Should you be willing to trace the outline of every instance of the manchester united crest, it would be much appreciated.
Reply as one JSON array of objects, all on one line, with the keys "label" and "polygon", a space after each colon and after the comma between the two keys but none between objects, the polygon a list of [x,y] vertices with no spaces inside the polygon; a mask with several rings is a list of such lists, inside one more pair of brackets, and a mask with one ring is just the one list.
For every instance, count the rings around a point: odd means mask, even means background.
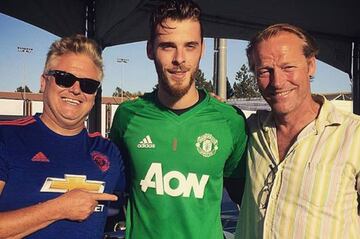
[{"label": "manchester united crest", "polygon": [[91,152],[91,154],[93,159],[99,168],[102,172],[106,172],[109,168],[110,167],[110,163],[108,157],[99,152],[95,151]]},{"label": "manchester united crest", "polygon": [[203,156],[205,157],[209,157],[214,156],[218,148],[218,142],[212,134],[207,133],[203,135],[198,137],[195,145],[197,149],[197,151]]}]

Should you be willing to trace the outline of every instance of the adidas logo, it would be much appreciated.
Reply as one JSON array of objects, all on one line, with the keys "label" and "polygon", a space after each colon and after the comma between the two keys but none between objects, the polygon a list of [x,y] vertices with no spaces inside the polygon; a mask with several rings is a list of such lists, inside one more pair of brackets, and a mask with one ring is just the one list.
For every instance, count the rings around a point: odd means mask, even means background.
[{"label": "adidas logo", "polygon": [[148,135],[140,141],[137,146],[137,148],[155,148],[155,144],[153,144],[151,139],[149,135]]},{"label": "adidas logo", "polygon": [[35,154],[31,160],[34,162],[49,162],[49,160],[45,154],[41,152],[38,152],[36,155]]}]

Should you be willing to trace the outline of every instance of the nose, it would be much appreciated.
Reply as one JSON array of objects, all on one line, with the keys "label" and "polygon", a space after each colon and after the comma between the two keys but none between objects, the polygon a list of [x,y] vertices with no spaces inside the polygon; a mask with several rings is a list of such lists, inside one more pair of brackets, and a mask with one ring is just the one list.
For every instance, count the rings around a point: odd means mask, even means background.
[{"label": "nose", "polygon": [[275,88],[281,88],[285,81],[285,76],[284,72],[280,69],[278,68],[274,68],[271,73],[271,85]]},{"label": "nose", "polygon": [[185,58],[184,51],[183,49],[178,49],[180,48],[176,49],[174,56],[173,63],[175,65],[180,65],[184,63],[185,62]]},{"label": "nose", "polygon": [[75,82],[69,89],[69,91],[76,95],[76,94],[80,94],[81,92],[80,83],[79,81],[75,81]]}]

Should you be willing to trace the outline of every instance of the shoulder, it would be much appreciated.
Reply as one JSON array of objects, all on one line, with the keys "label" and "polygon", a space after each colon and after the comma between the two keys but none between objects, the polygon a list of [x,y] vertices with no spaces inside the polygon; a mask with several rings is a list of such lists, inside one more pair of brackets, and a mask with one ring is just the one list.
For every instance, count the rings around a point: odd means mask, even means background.
[{"label": "shoulder", "polygon": [[33,123],[37,120],[32,116],[28,116],[26,117],[21,118],[14,120],[4,121],[0,121],[0,127],[13,126],[13,127],[20,126],[25,126]]},{"label": "shoulder", "polygon": [[121,104],[117,109],[114,116],[113,121],[113,125],[114,125],[121,128],[126,126],[134,117],[139,116],[148,115],[150,111],[151,112],[157,109],[154,97],[154,92],[151,93],[147,93],[140,97],[134,100],[127,101]]},{"label": "shoulder", "polygon": [[209,101],[209,105],[212,110],[210,111],[215,111],[217,116],[216,119],[217,119],[221,118],[225,124],[223,127],[227,127],[231,133],[235,141],[238,141],[246,138],[247,132],[246,119],[244,114],[240,109],[235,106],[227,104],[228,103],[221,102],[211,97],[210,97]]},{"label": "shoulder", "polygon": [[214,110],[215,110],[222,115],[222,117],[229,121],[241,122],[245,123],[245,116],[241,109],[238,108],[238,107],[222,102],[221,102],[217,100],[212,97],[209,98],[209,103]]},{"label": "shoulder", "polygon": [[110,139],[106,138],[99,132],[94,132],[92,133],[87,133],[87,136],[90,140],[95,141],[101,144],[106,145],[112,146],[112,141],[111,143]]},{"label": "shoulder", "polygon": [[334,109],[333,111],[335,116],[333,116],[338,118],[336,119],[339,119],[340,124],[344,126],[349,127],[356,128],[357,132],[358,131],[360,130],[360,116],[355,114],[351,112],[347,112],[337,108],[334,106],[333,105]]},{"label": "shoulder", "polygon": [[119,105],[116,111],[116,114],[130,114],[133,112],[138,112],[138,111],[151,105],[154,104],[154,100],[153,93],[145,93],[144,95],[137,98],[133,100],[129,100],[124,102]]},{"label": "shoulder", "polygon": [[95,148],[101,151],[102,152],[106,152],[106,154],[111,155],[115,155],[117,158],[120,153],[118,147],[109,139],[102,136],[101,133],[97,132],[93,132],[95,133],[88,133],[87,137],[90,139],[92,149],[93,148]]},{"label": "shoulder", "polygon": [[14,120],[4,121],[0,121],[0,132],[3,133],[7,132],[11,132],[23,129],[25,127],[33,124],[37,121],[36,120],[33,116],[27,116],[29,117],[25,117]]},{"label": "shoulder", "polygon": [[360,116],[355,114],[351,112],[345,111],[341,109],[336,107],[336,105],[332,103],[332,102],[325,99],[321,107],[320,114],[319,118],[323,121],[330,125],[331,124],[350,125],[357,126],[357,128],[360,124]]}]

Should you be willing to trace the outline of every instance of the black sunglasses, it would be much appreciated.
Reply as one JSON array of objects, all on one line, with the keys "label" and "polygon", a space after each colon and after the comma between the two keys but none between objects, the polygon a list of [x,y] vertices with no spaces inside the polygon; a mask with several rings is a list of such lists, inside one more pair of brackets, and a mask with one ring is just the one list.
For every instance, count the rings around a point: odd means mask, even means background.
[{"label": "black sunglasses", "polygon": [[56,70],[49,70],[48,72],[43,75],[49,76],[53,76],[57,85],[64,88],[68,88],[72,87],[75,83],[77,81],[79,82],[81,91],[88,94],[92,94],[96,93],[96,92],[100,86],[100,81],[94,80],[95,79],[83,78],[79,78],[70,73],[64,71]]}]

